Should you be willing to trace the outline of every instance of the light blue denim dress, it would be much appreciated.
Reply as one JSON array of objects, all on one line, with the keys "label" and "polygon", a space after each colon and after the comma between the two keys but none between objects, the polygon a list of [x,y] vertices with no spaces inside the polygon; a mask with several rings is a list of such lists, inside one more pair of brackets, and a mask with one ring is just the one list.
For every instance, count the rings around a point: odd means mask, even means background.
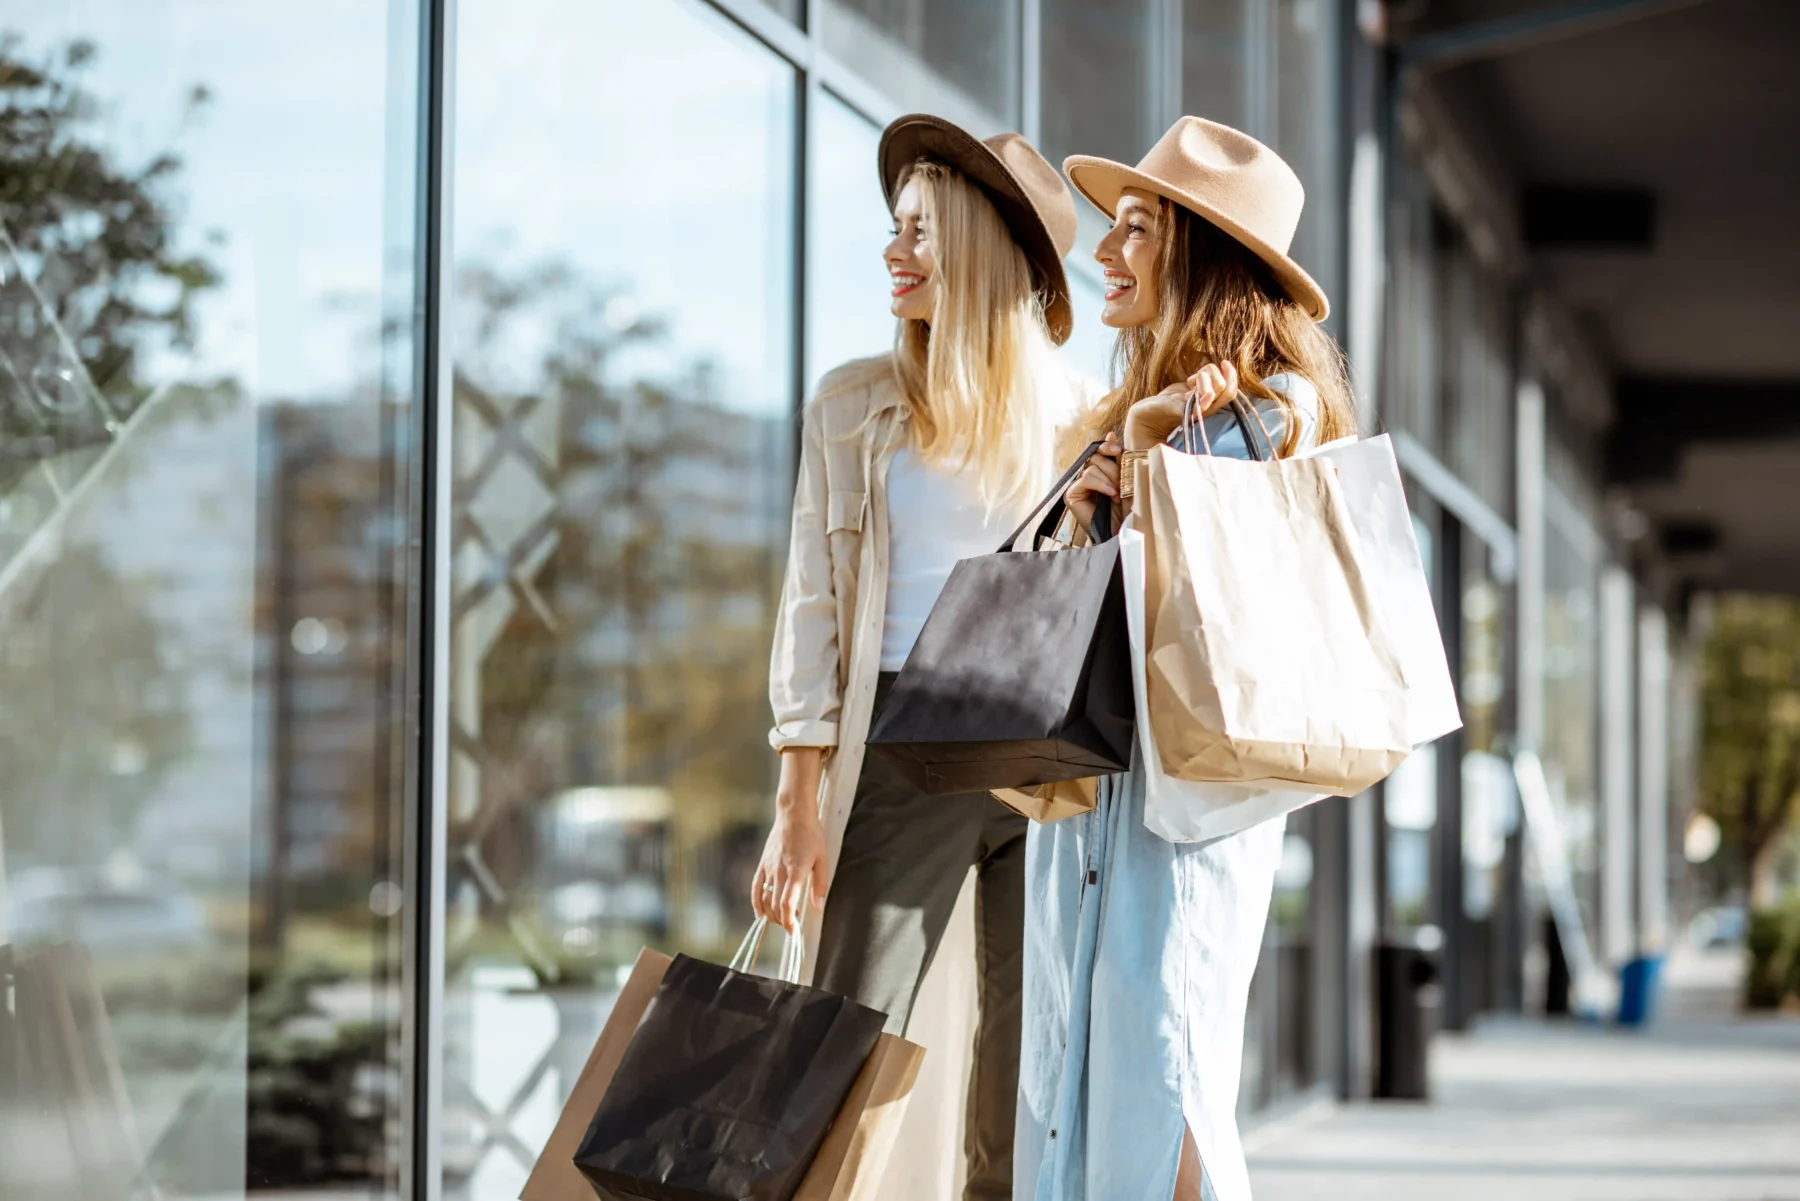
[{"label": "light blue denim dress", "polygon": [[[1028,839],[1022,1054],[1015,1151],[1014,1201],[1162,1201],[1173,1196],[1184,1124],[1196,1139],[1208,1201],[1250,1201],[1248,1179],[1235,1119],[1248,990],[1261,947],[1285,825],[1281,818],[1209,843],[1170,844],[1144,827],[1144,781],[1135,769],[1102,781],[1094,811],[1031,830]],[[1317,399],[1310,385],[1275,376],[1268,384],[1295,397],[1304,446],[1315,440]],[[1251,458],[1233,419],[1218,414],[1206,423],[1215,455]],[[1284,435],[1284,413],[1273,401],[1257,407],[1277,446]]]}]

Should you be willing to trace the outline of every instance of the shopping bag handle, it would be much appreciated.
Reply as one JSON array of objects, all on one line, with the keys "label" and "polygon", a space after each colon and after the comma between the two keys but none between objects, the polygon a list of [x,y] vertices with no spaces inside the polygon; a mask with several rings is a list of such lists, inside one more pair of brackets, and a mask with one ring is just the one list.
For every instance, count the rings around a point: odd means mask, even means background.
[{"label": "shopping bag handle", "polygon": [[[754,920],[728,965],[730,970],[746,973],[752,972],[770,922],[766,917],[759,917]],[[803,971],[805,956],[804,932],[797,931],[787,933],[775,978],[790,984],[800,984]],[[804,915],[810,896],[810,882],[803,885],[798,912]]]},{"label": "shopping bag handle", "polygon": [[[1259,462],[1275,457],[1272,440],[1258,413],[1239,396],[1235,396],[1227,403],[1239,428],[1251,459]],[[1197,423],[1193,417],[1193,401],[1197,399],[1198,392],[1190,393],[1183,410],[1183,419],[1180,428],[1183,440],[1182,451],[1194,454],[1194,435],[1196,428],[1207,455],[1213,455],[1213,450],[1203,417]],[[1254,418],[1269,453],[1265,454],[1252,436],[1246,411]]]},{"label": "shopping bag handle", "polygon": [[[1103,442],[1097,440],[1089,444],[1073,463],[1052,486],[1049,492],[1001,544],[997,553],[1005,553],[1011,550],[1039,512],[1046,513],[1038,526],[1038,538],[1053,529],[1066,510],[1065,492],[1089,461],[1102,448]],[[1096,544],[1112,538],[1111,497],[1097,496],[1089,531],[1091,540]]]}]

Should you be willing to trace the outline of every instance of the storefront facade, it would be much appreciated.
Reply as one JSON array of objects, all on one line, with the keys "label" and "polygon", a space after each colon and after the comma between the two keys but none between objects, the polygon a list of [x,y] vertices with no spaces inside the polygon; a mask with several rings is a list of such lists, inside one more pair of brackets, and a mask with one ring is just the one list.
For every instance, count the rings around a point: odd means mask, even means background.
[{"label": "storefront facade", "polygon": [[[0,936],[12,998],[0,1011],[0,1196],[227,1198],[269,1192],[492,1200],[514,1197],[638,949],[646,944],[720,959],[742,934],[776,774],[767,741],[766,658],[785,549],[799,406],[824,370],[889,345],[876,137],[902,111],[941,112],[982,133],[1021,128],[1055,161],[1077,151],[1134,160],[1183,111],[1247,127],[1290,158],[1309,190],[1296,256],[1333,296],[1367,410],[1400,440],[1469,723],[1377,795],[1324,804],[1291,822],[1245,1047],[1245,1114],[1370,1087],[1373,944],[1435,928],[1455,969],[1447,1012],[1522,1006],[1536,910],[1506,764],[1520,744],[1540,750],[1566,817],[1583,901],[1624,947],[1605,814],[1637,803],[1600,750],[1620,656],[1647,656],[1654,616],[1621,580],[1580,430],[1517,418],[1524,395],[1569,388],[1539,370],[1518,283],[1470,250],[1384,117],[1380,72],[1348,0],[416,0],[286,6],[131,0],[48,6],[1,0],[0,358],[7,441],[0,472]],[[1098,213],[1086,212],[1072,268],[1075,365],[1104,379],[1111,345],[1099,324]]]}]

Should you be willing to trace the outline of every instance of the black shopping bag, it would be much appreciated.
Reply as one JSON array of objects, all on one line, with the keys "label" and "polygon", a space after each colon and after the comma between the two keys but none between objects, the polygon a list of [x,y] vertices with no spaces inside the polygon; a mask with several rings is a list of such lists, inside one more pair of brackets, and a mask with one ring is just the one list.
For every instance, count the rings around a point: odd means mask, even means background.
[{"label": "black shopping bag", "polygon": [[669,966],[642,1021],[638,1025],[573,1160],[603,1201],[788,1201],[793,1197],[883,1031],[885,1014],[825,991],[677,956]]},{"label": "black shopping bag", "polygon": [[1094,442],[1054,486],[1048,509],[1028,550],[1011,549],[1031,518],[995,553],[957,563],[872,727],[867,743],[928,794],[945,794],[1023,788],[1127,770],[1135,720],[1122,575],[1108,507],[1102,498],[1089,546],[1039,552],[1036,544],[1057,527],[1064,513],[1063,492],[1100,446]]}]

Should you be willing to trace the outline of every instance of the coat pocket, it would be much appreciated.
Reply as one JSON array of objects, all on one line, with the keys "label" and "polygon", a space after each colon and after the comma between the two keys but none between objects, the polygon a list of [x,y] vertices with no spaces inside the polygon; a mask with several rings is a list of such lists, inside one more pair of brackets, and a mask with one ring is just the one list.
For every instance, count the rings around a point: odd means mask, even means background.
[{"label": "coat pocket", "polygon": [[867,493],[858,491],[831,491],[828,498],[827,534],[842,530],[856,532],[862,531]]}]

